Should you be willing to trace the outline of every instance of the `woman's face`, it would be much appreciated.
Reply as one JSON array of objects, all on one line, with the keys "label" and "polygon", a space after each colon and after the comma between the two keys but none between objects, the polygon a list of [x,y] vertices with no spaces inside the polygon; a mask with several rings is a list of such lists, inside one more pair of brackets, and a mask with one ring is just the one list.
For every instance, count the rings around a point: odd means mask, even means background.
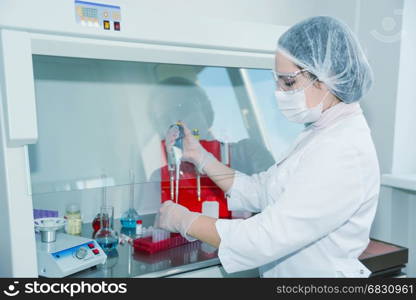
[{"label": "woman's face", "polygon": [[[321,83],[316,80],[314,81],[309,78],[307,72],[303,72],[298,75],[290,82],[281,82],[284,90],[286,84],[299,85],[299,88],[303,88],[305,93],[306,99],[306,104],[309,109],[316,106],[325,98],[323,105],[323,110],[325,110],[329,107],[333,105],[333,101],[334,97],[329,93],[328,89],[325,84]],[[275,58],[275,70],[280,73],[293,73],[300,70],[293,62],[289,60],[286,56],[279,52],[277,52]]]}]

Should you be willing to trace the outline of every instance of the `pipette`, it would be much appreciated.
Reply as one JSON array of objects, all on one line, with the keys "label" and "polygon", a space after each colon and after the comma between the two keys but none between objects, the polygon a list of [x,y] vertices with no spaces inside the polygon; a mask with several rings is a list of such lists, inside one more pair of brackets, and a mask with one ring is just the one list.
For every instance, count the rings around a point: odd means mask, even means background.
[{"label": "pipette", "polygon": [[174,147],[173,149],[174,149],[176,161],[176,189],[175,202],[178,203],[179,185],[180,169],[180,165],[182,153],[181,152],[178,148]]},{"label": "pipette", "polygon": [[[184,129],[181,122],[177,122],[176,124],[170,126],[167,133],[165,140],[168,160],[168,168],[170,173],[171,199],[175,199],[176,204],[178,201],[179,187],[180,167],[183,149],[183,139],[185,135],[184,133]],[[176,172],[176,190],[174,195],[174,174],[174,169]]]},{"label": "pipette", "polygon": [[170,180],[170,198],[173,202],[174,196],[174,186],[175,168],[175,161],[174,156],[171,146],[172,145],[168,145],[169,141],[168,140],[168,135],[167,135],[166,139],[166,143],[167,161],[169,174]]},{"label": "pipette", "polygon": [[183,152],[183,139],[185,135],[183,126],[181,122],[177,122],[176,127],[177,125],[178,131],[178,137],[177,137],[173,148],[175,156],[176,161],[176,203],[178,203],[179,188],[180,168],[181,161]]},{"label": "pipette", "polygon": [[[197,168],[195,168],[196,173],[197,177],[197,198],[200,203],[201,201],[201,188],[200,175]],[[199,129],[193,129],[192,133],[194,137],[198,140],[200,139]]]}]

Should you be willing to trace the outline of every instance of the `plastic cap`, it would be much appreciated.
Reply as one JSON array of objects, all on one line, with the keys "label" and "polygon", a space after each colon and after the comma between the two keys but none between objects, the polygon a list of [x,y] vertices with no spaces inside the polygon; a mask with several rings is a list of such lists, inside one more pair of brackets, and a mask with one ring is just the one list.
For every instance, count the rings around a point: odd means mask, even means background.
[{"label": "plastic cap", "polygon": [[347,104],[355,101],[359,101],[368,91],[372,85],[373,81],[373,73],[366,56],[356,36],[346,24],[339,20],[328,16],[316,16],[297,23],[279,37],[277,50],[284,55],[301,69],[305,69],[328,87],[331,93]]},{"label": "plastic cap", "polygon": [[136,224],[142,224],[142,220],[138,220],[137,219]]}]

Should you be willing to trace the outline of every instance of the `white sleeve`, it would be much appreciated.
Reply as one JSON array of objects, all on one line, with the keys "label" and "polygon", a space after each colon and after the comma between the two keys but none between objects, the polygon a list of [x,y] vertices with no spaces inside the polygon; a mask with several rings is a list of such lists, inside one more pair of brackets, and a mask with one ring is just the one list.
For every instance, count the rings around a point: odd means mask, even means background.
[{"label": "white sleeve", "polygon": [[300,164],[293,174],[278,202],[270,205],[260,213],[246,220],[217,220],[216,227],[221,239],[218,255],[223,266],[228,273],[250,269],[264,265],[283,257],[321,238],[342,225],[358,210],[364,199],[362,176],[362,171],[357,151],[351,147],[334,140],[319,143],[319,147],[312,147],[306,152]]},{"label": "white sleeve", "polygon": [[266,179],[268,178],[269,174],[274,167],[275,169],[275,164],[266,171],[256,174],[250,176],[242,173],[238,171],[235,171],[234,179],[232,187],[226,193],[228,209],[231,210],[255,212],[260,212],[263,208],[267,206],[267,199],[264,187]]}]

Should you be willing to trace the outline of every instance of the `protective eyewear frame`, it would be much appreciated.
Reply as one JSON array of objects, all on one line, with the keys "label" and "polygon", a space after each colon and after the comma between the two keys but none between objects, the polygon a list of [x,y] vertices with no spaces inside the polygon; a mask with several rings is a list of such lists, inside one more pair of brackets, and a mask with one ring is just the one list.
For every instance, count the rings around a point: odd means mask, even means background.
[{"label": "protective eyewear frame", "polygon": [[304,72],[309,72],[308,69],[301,69],[299,70],[294,72],[288,73],[278,72],[274,70],[271,70],[274,79],[276,82],[280,79],[279,78],[287,77],[285,78],[294,78],[298,76],[300,74]]},{"label": "protective eyewear frame", "polygon": [[316,81],[319,79],[315,76],[312,76],[312,78],[308,77],[310,76],[305,76],[305,82],[299,86],[291,88],[285,88],[283,87],[287,81],[291,82],[289,81],[295,80],[296,77],[301,74],[306,72],[311,74],[308,69],[304,68],[306,69],[301,69],[295,72],[287,73],[278,72],[273,70],[272,71],[272,72],[275,82],[277,89],[283,91],[291,93],[304,89],[308,87]]}]

